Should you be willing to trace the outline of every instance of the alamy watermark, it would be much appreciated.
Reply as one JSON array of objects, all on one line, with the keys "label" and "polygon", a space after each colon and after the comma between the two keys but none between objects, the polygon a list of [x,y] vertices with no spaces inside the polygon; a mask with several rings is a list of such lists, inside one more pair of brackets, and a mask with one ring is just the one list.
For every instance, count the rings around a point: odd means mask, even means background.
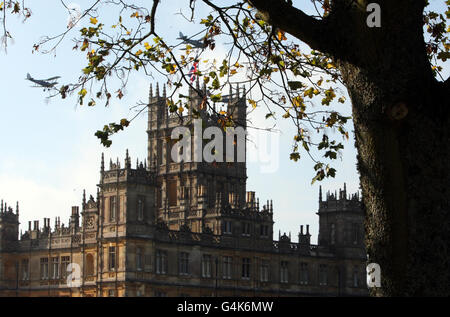
[{"label": "alamy watermark", "polygon": [[367,287],[370,288],[377,287],[381,287],[381,269],[379,264],[375,263],[369,263],[366,268],[367,276]]},{"label": "alamy watermark", "polygon": [[248,134],[246,130],[242,127],[228,127],[223,130],[216,126],[210,126],[203,129],[201,119],[193,119],[193,137],[189,127],[181,126],[174,128],[171,133],[172,147],[171,145],[170,154],[173,162],[177,163],[186,162],[206,162],[210,163],[215,162],[239,163],[248,161],[261,163],[260,169],[262,173],[272,173],[277,171],[279,166],[279,135],[275,133],[256,133],[252,135],[254,139],[251,144],[257,147],[248,151],[249,157],[247,160],[247,155],[246,142]]}]

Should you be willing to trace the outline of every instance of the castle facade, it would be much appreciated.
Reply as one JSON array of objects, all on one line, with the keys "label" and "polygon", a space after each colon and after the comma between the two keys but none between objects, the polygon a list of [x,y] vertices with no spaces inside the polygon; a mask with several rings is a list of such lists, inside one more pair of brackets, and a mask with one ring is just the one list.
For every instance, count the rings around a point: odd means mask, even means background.
[{"label": "castle facade", "polygon": [[[364,243],[363,208],[358,194],[348,195],[345,187],[334,194],[328,192],[323,200],[321,188],[319,195],[319,227],[318,246],[310,243],[309,225],[301,226],[295,243],[290,235],[278,233],[278,240],[273,240],[273,202],[268,200],[262,207],[254,192],[246,190],[246,162],[173,162],[171,150],[175,142],[170,136],[173,129],[181,125],[192,128],[192,117],[201,118],[205,126],[217,125],[220,120],[220,112],[208,112],[204,107],[205,88],[196,90],[191,89],[189,93],[190,106],[186,116],[171,115],[167,111],[165,87],[161,97],[157,87],[155,96],[151,88],[148,107],[148,157],[133,167],[127,151],[123,165],[117,160],[106,165],[102,154],[100,177],[96,197],[83,195],[81,208],[73,206],[69,224],[63,225],[58,217],[52,226],[48,217],[41,226],[38,221],[29,222],[27,230],[19,235],[19,206],[12,208],[2,201],[0,205],[0,296],[79,296],[86,297],[109,296],[367,296],[365,264],[366,258]],[[235,94],[230,94],[226,112],[236,125],[246,127],[246,99],[238,90]]]}]

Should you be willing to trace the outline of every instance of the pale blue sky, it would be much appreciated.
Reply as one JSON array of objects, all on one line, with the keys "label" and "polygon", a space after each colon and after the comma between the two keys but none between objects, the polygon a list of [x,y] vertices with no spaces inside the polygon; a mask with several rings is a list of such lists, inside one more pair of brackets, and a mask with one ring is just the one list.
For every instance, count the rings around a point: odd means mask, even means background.
[{"label": "pale blue sky", "polygon": [[[134,115],[129,109],[139,101],[147,101],[149,83],[158,81],[162,83],[163,79],[155,74],[154,78],[146,77],[142,72],[133,76],[123,99],[114,101],[108,109],[100,105],[93,108],[75,107],[76,101],[74,97],[63,100],[55,98],[46,103],[47,92],[37,88],[30,88],[31,84],[24,80],[28,71],[34,78],[46,78],[58,75],[62,77],[61,82],[74,82],[85,65],[85,56],[71,49],[73,33],[62,43],[55,56],[32,53],[32,47],[42,35],[52,35],[66,29],[67,13],[58,1],[28,1],[34,15],[24,24],[13,16],[8,23],[16,42],[8,46],[8,53],[0,52],[0,96],[0,197],[12,205],[20,201],[21,229],[26,230],[28,221],[49,218],[60,216],[63,222],[68,222],[71,205],[80,205],[83,188],[94,195],[99,177],[100,155],[104,151],[106,159],[119,157],[122,161],[127,147],[133,161],[146,158],[146,115],[141,115],[126,131],[114,136],[112,148],[104,149],[93,134],[105,124]],[[296,163],[289,160],[294,129],[290,123],[282,122],[278,127],[281,131],[279,147],[279,169],[274,173],[261,173],[261,166],[257,163],[249,163],[247,189],[255,192],[263,205],[267,199],[273,199],[276,239],[279,231],[292,233],[296,242],[300,224],[310,224],[314,243],[318,233],[318,182],[311,186],[311,179],[314,175],[313,163],[306,157]],[[346,181],[348,192],[353,193],[359,188],[355,164],[356,158],[352,134],[341,159],[334,164],[338,170],[336,178],[322,181],[323,190],[338,190]],[[181,29],[186,34],[196,33],[196,26],[185,23],[177,13],[179,5],[185,5],[186,1],[163,1],[156,25],[164,35],[173,40]],[[255,125],[264,124],[265,111],[257,110],[250,117]],[[350,114],[350,103],[339,106],[342,112]],[[90,1],[75,1],[85,10]],[[225,50],[220,46],[210,55],[219,54]],[[112,17],[113,13],[105,10],[106,17]]]}]

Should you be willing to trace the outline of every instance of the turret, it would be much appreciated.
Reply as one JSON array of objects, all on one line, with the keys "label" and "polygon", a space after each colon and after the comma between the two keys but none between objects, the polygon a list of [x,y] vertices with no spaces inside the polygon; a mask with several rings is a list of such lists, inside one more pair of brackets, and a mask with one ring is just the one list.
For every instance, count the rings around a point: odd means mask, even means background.
[{"label": "turret", "polygon": [[19,233],[19,202],[16,203],[16,210],[15,214],[12,207],[8,207],[6,203],[1,200],[0,209],[0,250],[7,250],[14,247],[14,243],[18,241]]},{"label": "turret", "polygon": [[351,254],[363,254],[364,250],[364,214],[361,203],[356,193],[351,198],[347,197],[347,190],[345,182],[343,189],[339,189],[339,197],[336,190],[334,195],[328,193],[325,201],[322,201],[322,189],[319,187],[319,232],[318,245],[333,248],[338,252],[342,253],[354,252]]}]

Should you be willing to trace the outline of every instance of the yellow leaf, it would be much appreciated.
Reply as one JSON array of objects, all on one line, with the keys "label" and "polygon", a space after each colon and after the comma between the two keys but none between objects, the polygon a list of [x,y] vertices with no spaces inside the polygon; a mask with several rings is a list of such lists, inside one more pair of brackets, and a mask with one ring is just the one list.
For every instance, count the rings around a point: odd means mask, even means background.
[{"label": "yellow leaf", "polygon": [[279,41],[286,40],[288,39],[285,36],[285,32],[280,30],[278,30],[277,37]]},{"label": "yellow leaf", "polygon": [[248,99],[248,102],[253,106],[251,107],[256,108],[257,106],[256,102],[254,100],[250,99]]},{"label": "yellow leaf", "polygon": [[151,48],[151,47],[147,41],[146,43],[145,41],[144,46],[146,50],[150,50]]},{"label": "yellow leaf", "polygon": [[97,25],[98,20],[96,18],[92,17],[91,19],[90,17],[90,23],[95,25],[96,23]]},{"label": "yellow leaf", "polygon": [[181,114],[184,110],[184,109],[181,105],[178,109]]},{"label": "yellow leaf", "polygon": [[234,69],[233,68],[230,72],[231,75],[233,75],[237,73],[238,72]]},{"label": "yellow leaf", "polygon": [[137,56],[141,55],[143,52],[142,50],[138,50],[135,54]]}]

